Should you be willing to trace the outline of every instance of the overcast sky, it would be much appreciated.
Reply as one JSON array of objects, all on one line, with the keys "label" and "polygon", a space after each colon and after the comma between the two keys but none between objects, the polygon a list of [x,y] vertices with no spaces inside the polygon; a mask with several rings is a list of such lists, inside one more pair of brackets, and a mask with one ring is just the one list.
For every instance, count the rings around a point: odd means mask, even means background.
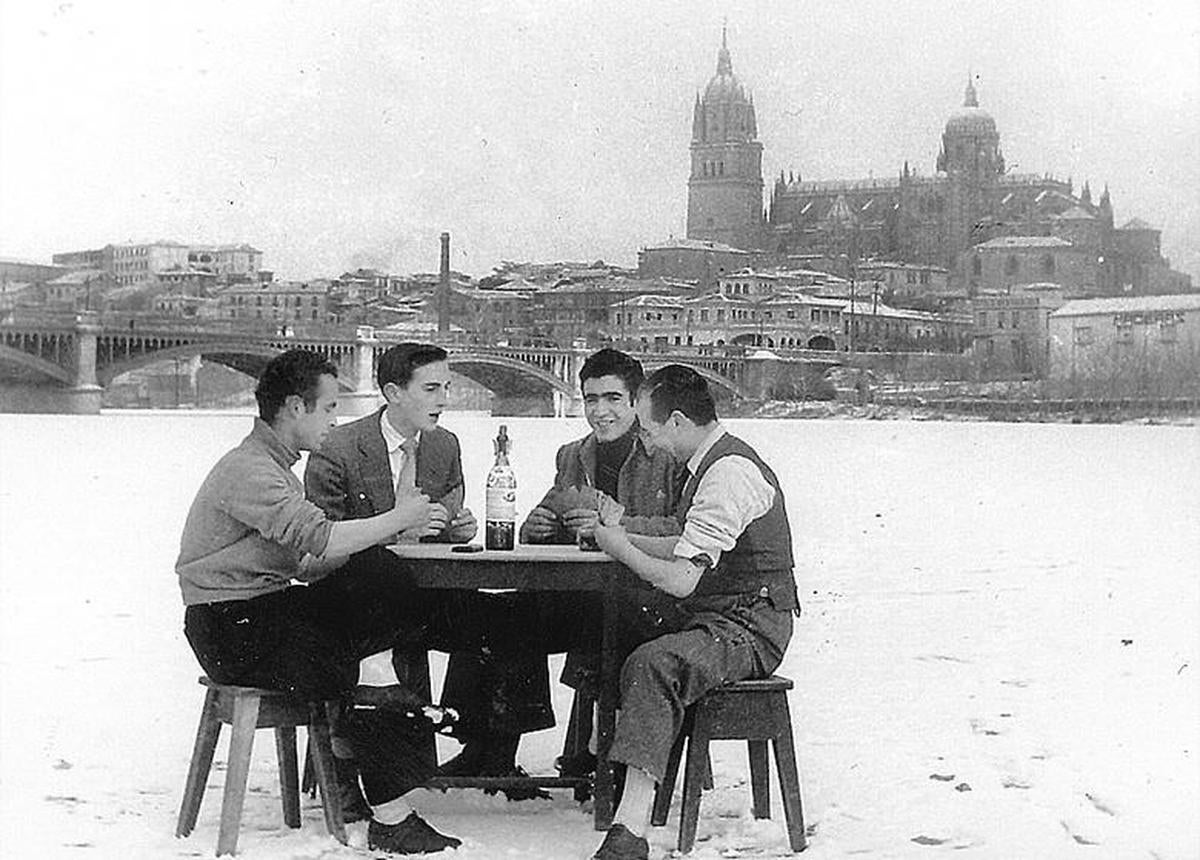
[{"label": "overcast sky", "polygon": [[501,260],[597,259],[633,266],[638,247],[683,234],[692,104],[714,71],[724,18],[735,72],[756,98],[767,189],[781,168],[816,180],[895,175],[904,163],[930,174],[946,117],[960,105],[969,69],[975,76],[981,106],[995,116],[1009,168],[1091,181],[1094,197],[1109,184],[1118,225],[1136,216],[1163,230],[1163,251],[1200,283],[1200,2],[1121,2],[894,0],[564,2],[560,0],[376,2],[0,0],[0,255],[46,260],[54,252],[148,237],[200,242],[248,241],[265,252],[265,266],[288,278],[329,276],[361,264],[399,272],[437,270],[439,232],[452,232],[455,268],[483,275]]}]

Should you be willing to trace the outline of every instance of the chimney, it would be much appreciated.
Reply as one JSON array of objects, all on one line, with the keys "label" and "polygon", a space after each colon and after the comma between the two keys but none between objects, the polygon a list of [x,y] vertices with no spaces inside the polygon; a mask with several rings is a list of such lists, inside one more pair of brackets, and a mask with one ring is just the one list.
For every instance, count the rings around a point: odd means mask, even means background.
[{"label": "chimney", "polygon": [[449,330],[450,300],[450,236],[449,232],[442,232],[441,237],[441,247],[440,276],[437,297],[438,329],[439,335],[445,335]]}]

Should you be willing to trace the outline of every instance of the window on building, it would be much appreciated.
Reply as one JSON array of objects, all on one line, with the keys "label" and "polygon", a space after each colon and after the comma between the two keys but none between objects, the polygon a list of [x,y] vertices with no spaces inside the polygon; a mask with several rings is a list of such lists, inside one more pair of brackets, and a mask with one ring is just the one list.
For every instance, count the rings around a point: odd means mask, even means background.
[{"label": "window on building", "polygon": [[700,314],[700,322],[708,322],[708,309],[701,309]]},{"label": "window on building", "polygon": [[1044,275],[1051,276],[1055,274],[1056,266],[1054,255],[1048,254],[1042,258],[1042,271]]},{"label": "window on building", "polygon": [[1006,258],[1005,265],[1005,273],[1008,275],[1015,275],[1019,273],[1020,267],[1020,262],[1018,257],[1014,255],[1010,255]]},{"label": "window on building", "polygon": [[1090,345],[1093,341],[1093,329],[1089,326],[1080,326],[1076,325],[1073,330],[1073,342],[1077,345]]},{"label": "window on building", "polygon": [[977,276],[982,275],[982,259],[977,255],[973,257],[972,264],[972,273]]},{"label": "window on building", "polygon": [[986,311],[981,311],[978,315],[978,325],[980,329],[986,329],[988,325],[988,315]]},{"label": "window on building", "polygon": [[1005,321],[1004,312],[1001,310],[996,312],[996,326],[999,330],[1005,328]]},{"label": "window on building", "polygon": [[1159,328],[1160,336],[1160,340],[1166,343],[1173,343],[1178,341],[1178,325],[1176,321],[1167,322],[1161,323]]},{"label": "window on building", "polygon": [[1014,330],[1020,327],[1019,311],[1013,310],[1011,314],[1011,326]]}]

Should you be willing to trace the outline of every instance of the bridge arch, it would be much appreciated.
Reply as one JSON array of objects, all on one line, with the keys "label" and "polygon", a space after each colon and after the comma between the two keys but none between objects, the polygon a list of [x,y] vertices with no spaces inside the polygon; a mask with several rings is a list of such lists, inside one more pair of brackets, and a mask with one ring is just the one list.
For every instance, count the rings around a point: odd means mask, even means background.
[{"label": "bridge arch", "polygon": [[[253,379],[258,379],[269,360],[287,350],[299,346],[326,354],[328,349],[314,348],[314,344],[295,344],[288,342],[251,342],[242,340],[183,343],[138,354],[106,364],[97,370],[97,380],[105,389],[118,377],[159,362],[194,358],[199,356],[242,373]],[[348,378],[339,367],[338,386],[340,391],[351,392],[356,390],[355,380]],[[340,364],[336,356],[327,355],[335,365]]]},{"label": "bridge arch", "polygon": [[4,345],[0,345],[0,362],[25,371],[32,371],[33,375],[39,379],[48,379],[66,386],[71,386],[74,382],[72,372],[60,365],[18,349]]},{"label": "bridge arch", "polygon": [[734,381],[718,372],[704,366],[681,360],[655,361],[642,361],[647,376],[662,367],[671,364],[676,364],[688,367],[694,370],[713,387],[734,399],[739,399],[743,397],[743,393]]},{"label": "bridge arch", "polygon": [[[452,369],[496,393],[512,393],[519,390],[520,380],[535,380],[551,391],[557,392],[569,398],[576,395],[574,383],[566,381],[553,371],[517,358],[498,354],[470,351],[450,351],[448,362]],[[503,390],[497,389],[498,384]]]}]

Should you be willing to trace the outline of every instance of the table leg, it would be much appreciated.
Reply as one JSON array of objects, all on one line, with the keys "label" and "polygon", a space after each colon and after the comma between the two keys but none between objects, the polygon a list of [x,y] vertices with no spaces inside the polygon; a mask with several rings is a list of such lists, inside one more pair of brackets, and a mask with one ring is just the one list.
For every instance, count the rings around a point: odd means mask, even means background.
[{"label": "table leg", "polygon": [[610,587],[603,592],[602,631],[600,658],[600,687],[597,698],[597,752],[596,779],[594,802],[594,826],[596,830],[607,830],[611,825],[614,812],[614,780],[609,755],[615,732],[616,682],[620,668],[616,659],[616,642],[617,610],[614,590]]}]

